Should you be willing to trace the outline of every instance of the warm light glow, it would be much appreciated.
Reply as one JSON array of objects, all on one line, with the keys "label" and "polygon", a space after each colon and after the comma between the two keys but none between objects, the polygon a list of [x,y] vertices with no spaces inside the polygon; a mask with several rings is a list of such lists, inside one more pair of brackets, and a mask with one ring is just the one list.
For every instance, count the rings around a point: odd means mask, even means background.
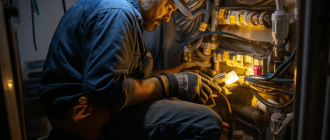
[{"label": "warm light glow", "polygon": [[13,87],[12,81],[13,82],[12,80],[7,80],[8,84],[8,87],[11,88]]},{"label": "warm light glow", "polygon": [[226,74],[225,83],[228,85],[233,83],[238,80],[239,80],[239,79],[236,73],[234,72],[236,71],[232,71]]},{"label": "warm light glow", "polygon": [[8,87],[11,88],[12,88],[13,84],[12,86],[12,83],[8,83]]}]

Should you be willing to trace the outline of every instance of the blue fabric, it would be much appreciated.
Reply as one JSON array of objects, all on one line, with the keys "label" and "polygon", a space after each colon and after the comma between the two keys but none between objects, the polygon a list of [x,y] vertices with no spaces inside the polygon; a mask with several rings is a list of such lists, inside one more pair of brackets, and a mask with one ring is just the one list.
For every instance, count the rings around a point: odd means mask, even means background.
[{"label": "blue fabric", "polygon": [[[140,78],[143,74],[142,55],[147,50],[143,39],[141,27],[142,21],[137,0],[80,0],[72,6],[62,18],[53,37],[45,63],[43,76],[39,90],[41,95],[42,104],[48,116],[60,119],[63,118],[66,112],[75,105],[75,101],[84,95],[92,103],[96,105],[108,107],[111,112],[109,123],[105,125],[99,139],[141,139],[146,140],[150,139],[161,140],[177,139],[194,140],[218,140],[222,132],[222,125],[221,118],[212,110],[206,106],[182,101],[160,100],[147,102],[131,107],[123,108],[133,95],[135,88],[135,83],[131,78]],[[59,127],[54,127],[49,139],[82,139],[82,138]]]},{"label": "blue fabric", "polygon": [[109,123],[105,125],[99,138],[99,140],[131,140],[135,139],[144,140],[219,140],[222,133],[222,122],[220,116],[211,109],[203,105],[183,101],[169,100],[159,100],[148,102],[135,106],[123,109],[120,113],[110,116]]},{"label": "blue fabric", "polygon": [[54,118],[63,119],[67,110],[75,105],[75,101],[84,95],[93,104],[100,106],[109,107],[111,114],[118,113],[127,103],[131,98],[135,89],[135,83],[132,78],[140,78],[142,74],[141,72],[143,68],[141,56],[147,50],[143,39],[141,27],[142,23],[142,19],[137,0],[78,0],[65,14],[62,18],[55,32],[51,42],[46,60],[39,90],[41,97],[42,104],[48,116]]},{"label": "blue fabric", "polygon": [[[222,134],[222,122],[220,116],[211,109],[205,106],[184,101],[168,100],[155,100],[140,104],[140,105],[125,108],[117,114],[111,114],[109,122],[105,125],[99,138],[99,140],[170,140],[218,140]],[[54,126],[54,127],[49,136],[49,140],[69,139],[72,140],[85,140],[85,139],[73,133],[61,128]]]}]

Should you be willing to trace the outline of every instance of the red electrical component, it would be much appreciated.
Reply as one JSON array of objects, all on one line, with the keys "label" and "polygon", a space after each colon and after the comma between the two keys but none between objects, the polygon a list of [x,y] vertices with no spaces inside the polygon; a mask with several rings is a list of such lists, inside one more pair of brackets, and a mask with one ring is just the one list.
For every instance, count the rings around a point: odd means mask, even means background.
[{"label": "red electrical component", "polygon": [[254,73],[254,75],[262,75],[261,67],[259,66],[255,66],[253,67]]}]

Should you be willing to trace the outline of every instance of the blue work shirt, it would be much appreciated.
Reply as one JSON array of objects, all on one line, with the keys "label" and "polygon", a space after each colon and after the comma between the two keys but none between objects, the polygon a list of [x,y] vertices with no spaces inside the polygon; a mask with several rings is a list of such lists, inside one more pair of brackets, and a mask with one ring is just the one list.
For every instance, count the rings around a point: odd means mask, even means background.
[{"label": "blue work shirt", "polygon": [[133,95],[135,90],[135,81],[131,78],[139,78],[143,69],[142,60],[142,56],[147,50],[142,34],[142,18],[139,7],[138,0],[79,0],[63,16],[55,32],[51,42],[46,60],[39,90],[41,97],[42,104],[48,116],[54,118],[63,119],[66,112],[76,104],[75,102],[82,96],[85,96],[92,104],[109,108],[110,113],[117,113],[129,102]]}]

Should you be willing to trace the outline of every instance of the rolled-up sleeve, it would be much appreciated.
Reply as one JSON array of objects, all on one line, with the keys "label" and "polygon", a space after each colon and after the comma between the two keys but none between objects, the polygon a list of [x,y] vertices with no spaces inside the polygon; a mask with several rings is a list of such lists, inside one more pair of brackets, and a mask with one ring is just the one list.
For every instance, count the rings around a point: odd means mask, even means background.
[{"label": "rolled-up sleeve", "polygon": [[83,87],[86,98],[95,105],[108,107],[112,113],[117,113],[127,104],[133,95],[135,90],[135,83],[133,79],[128,76],[129,71],[132,64],[137,39],[137,27],[136,22],[130,13],[123,9],[117,9],[102,9],[89,18],[90,22],[85,28],[84,47],[85,51],[83,52],[85,60],[84,69],[84,80]]}]

